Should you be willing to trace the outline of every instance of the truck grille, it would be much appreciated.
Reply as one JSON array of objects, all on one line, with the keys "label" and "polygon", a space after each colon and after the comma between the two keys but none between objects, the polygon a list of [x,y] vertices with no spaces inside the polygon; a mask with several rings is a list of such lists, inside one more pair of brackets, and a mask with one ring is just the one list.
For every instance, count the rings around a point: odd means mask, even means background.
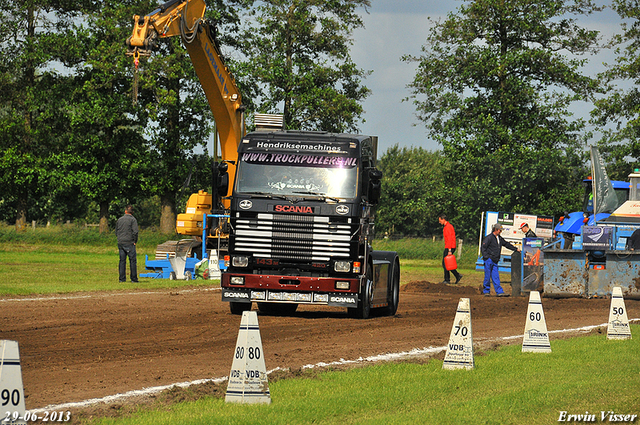
[{"label": "truck grille", "polygon": [[339,222],[323,216],[305,216],[261,213],[255,217],[245,217],[237,216],[232,222],[234,229],[232,238],[233,250],[238,253],[248,253],[255,257],[313,261],[329,261],[333,259],[350,258],[350,243],[353,232],[350,218]]}]

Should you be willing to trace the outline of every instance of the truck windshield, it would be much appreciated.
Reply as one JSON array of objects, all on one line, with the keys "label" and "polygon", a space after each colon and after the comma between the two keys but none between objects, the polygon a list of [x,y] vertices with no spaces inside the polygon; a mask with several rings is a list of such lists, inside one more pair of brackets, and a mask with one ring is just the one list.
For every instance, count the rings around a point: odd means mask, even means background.
[{"label": "truck windshield", "polygon": [[236,191],[240,193],[257,193],[298,196],[302,194],[306,194],[345,199],[356,197],[357,169],[357,159],[343,156],[331,155],[288,154],[272,153],[243,153],[238,165]]}]

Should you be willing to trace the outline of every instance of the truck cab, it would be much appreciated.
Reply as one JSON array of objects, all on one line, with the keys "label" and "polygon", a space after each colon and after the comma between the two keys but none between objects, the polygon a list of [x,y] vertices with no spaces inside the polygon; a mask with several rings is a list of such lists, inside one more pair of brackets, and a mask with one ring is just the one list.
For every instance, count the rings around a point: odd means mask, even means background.
[{"label": "truck cab", "polygon": [[371,136],[295,131],[255,132],[246,135],[239,146],[235,182],[231,198],[228,267],[222,278],[222,300],[230,302],[231,311],[237,314],[251,307],[255,301],[262,312],[293,313],[299,304],[311,304],[346,307],[351,315],[364,318],[368,317],[372,309],[379,308],[394,315],[398,305],[399,283],[399,261],[396,253],[375,251],[371,247],[374,230],[375,206],[380,198],[381,174],[375,167],[377,138]]}]

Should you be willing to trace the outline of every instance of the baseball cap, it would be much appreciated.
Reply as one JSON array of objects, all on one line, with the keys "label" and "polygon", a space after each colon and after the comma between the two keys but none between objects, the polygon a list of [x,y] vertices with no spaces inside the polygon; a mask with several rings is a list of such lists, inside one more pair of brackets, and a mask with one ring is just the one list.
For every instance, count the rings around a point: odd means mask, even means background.
[{"label": "baseball cap", "polygon": [[528,224],[526,223],[522,223],[520,227],[521,230],[524,226],[528,226]]},{"label": "baseball cap", "polygon": [[501,224],[497,223],[493,225],[493,230],[503,230],[503,226]]}]

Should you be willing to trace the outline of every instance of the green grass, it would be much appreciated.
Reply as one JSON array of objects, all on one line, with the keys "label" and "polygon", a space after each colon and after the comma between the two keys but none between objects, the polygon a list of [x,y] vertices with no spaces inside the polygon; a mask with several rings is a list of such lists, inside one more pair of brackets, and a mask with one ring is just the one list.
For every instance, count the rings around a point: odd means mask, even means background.
[{"label": "green grass", "polygon": [[[281,380],[270,384],[272,403],[268,405],[249,405],[227,404],[220,398],[208,397],[192,402],[160,407],[155,410],[144,410],[119,419],[104,419],[91,423],[102,424],[194,424],[354,424],[358,423],[389,424],[413,424],[418,423],[441,424],[547,424],[557,422],[561,411],[571,414],[595,413],[599,423],[601,410],[625,414],[640,414],[640,363],[638,359],[640,344],[638,338],[625,341],[607,341],[603,334],[565,340],[551,340],[552,354],[522,353],[520,345],[506,346],[482,355],[476,354],[475,370],[443,371],[441,360],[432,360],[427,364],[405,363],[388,363],[342,372],[324,372],[310,378]],[[632,325],[632,333],[639,334],[640,326]]]},{"label": "green grass", "polygon": [[[12,226],[0,226],[0,274],[3,278],[0,282],[0,295],[23,295],[99,291],[114,291],[119,290],[165,288],[199,285],[211,285],[212,281],[195,280],[189,281],[146,278],[140,278],[139,284],[118,283],[118,267],[119,257],[116,238],[113,232],[101,236],[96,228],[86,228],[72,226],[55,226],[17,233]],[[181,239],[179,235],[164,236],[150,231],[141,231],[137,248],[137,262],[138,274],[145,272],[145,254],[154,259],[156,245],[170,239]]]},{"label": "green grass", "polygon": [[[114,231],[101,235],[96,227],[88,228],[71,225],[62,225],[29,229],[24,232],[16,232],[14,226],[0,225],[0,274],[4,277],[0,283],[0,295],[22,295],[95,291],[108,291],[128,289],[150,289],[212,284],[212,281],[172,281],[164,279],[141,278],[139,284],[119,284],[118,279],[118,251]],[[442,258],[443,242],[425,239],[385,240],[374,240],[374,249],[398,251],[401,261],[401,284],[421,280],[440,282],[443,278],[441,262]],[[148,230],[142,230],[137,247],[138,273],[144,273],[145,254],[154,259],[156,245],[169,240],[182,239],[181,235],[164,235]],[[466,276],[463,282],[477,284],[481,279],[481,272],[475,272],[476,248],[471,245],[463,247],[463,257],[459,261],[459,270]]]}]

